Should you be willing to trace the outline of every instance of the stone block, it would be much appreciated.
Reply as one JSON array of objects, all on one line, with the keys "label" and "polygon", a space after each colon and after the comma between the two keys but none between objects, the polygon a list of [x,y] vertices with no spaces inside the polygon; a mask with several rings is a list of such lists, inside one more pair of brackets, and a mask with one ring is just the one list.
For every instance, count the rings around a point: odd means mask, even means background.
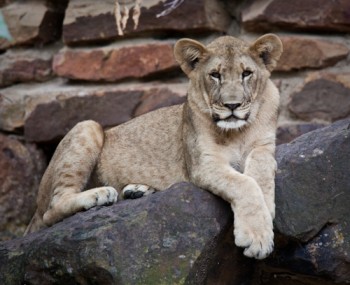
[{"label": "stone block", "polygon": [[1,65],[0,66],[0,87],[8,86],[16,83],[27,82],[41,82],[46,81],[52,78],[53,74],[52,69],[52,59],[54,52],[53,50],[47,50],[21,49],[19,50],[9,50],[5,53],[0,56]]},{"label": "stone block", "polygon": [[272,31],[278,29],[304,31],[336,32],[347,33],[350,31],[350,19],[349,15],[346,11],[350,11],[350,2],[346,0],[329,1],[327,0],[297,0],[293,1],[277,0],[259,0],[254,1],[250,1],[242,11],[241,19],[242,25],[247,31],[262,32]]},{"label": "stone block", "polygon": [[322,68],[334,65],[339,61],[346,58],[349,53],[349,48],[343,44],[318,39],[299,36],[287,37],[283,36],[281,39],[283,43],[284,50],[276,68],[276,71],[285,71],[298,70],[308,68]]},{"label": "stone block", "polygon": [[77,123],[82,120],[91,119],[98,121],[103,127],[109,127],[120,124],[140,114],[150,110],[183,102],[183,98],[186,94],[186,84],[181,83],[161,84],[144,83],[109,85],[84,85],[76,84],[70,85],[62,80],[54,80],[40,84],[21,84],[0,90],[0,129],[8,131],[23,129],[26,140],[38,142],[53,141],[61,138]]},{"label": "stone block", "polygon": [[129,37],[143,35],[169,35],[173,33],[180,33],[195,32],[199,33],[216,31],[221,32],[227,31],[231,20],[230,16],[222,2],[223,1],[215,0],[208,1],[204,0],[182,1],[177,1],[182,3],[165,16],[159,16],[169,8],[162,0],[150,0],[140,1],[140,6],[138,6],[137,1],[119,1],[120,5],[121,18],[117,21],[115,15],[116,7],[115,0],[104,0],[100,1],[88,0],[71,0],[68,6],[64,22],[63,33],[64,42],[69,45],[110,41],[122,37]]},{"label": "stone block", "polygon": [[55,73],[59,76],[75,80],[102,81],[112,82],[128,78],[143,78],[143,77],[171,71],[179,67],[173,56],[173,43],[168,43],[156,42],[158,43],[141,44],[123,47],[113,47],[82,49],[63,49],[54,57],[53,66]]},{"label": "stone block", "polygon": [[298,117],[305,120],[312,120],[317,119],[327,121],[335,121],[350,116],[350,73],[327,73],[322,72],[318,73],[311,73],[306,79],[302,88],[291,95],[291,99],[288,106],[291,112],[295,114]]},{"label": "stone block", "polygon": [[61,9],[55,9],[56,5],[48,5],[48,2],[42,1],[29,0],[27,1],[18,1],[10,4],[1,9],[3,16],[12,40],[4,39],[0,41],[0,49],[6,49],[13,46],[24,45],[40,45],[48,43],[58,39],[61,34],[61,27],[64,15],[64,11]]},{"label": "stone block", "polygon": [[289,124],[281,126],[277,129],[277,134],[276,143],[277,145],[291,142],[291,141],[300,136],[309,132],[320,128],[325,127],[325,125],[323,124],[309,123],[311,124],[305,123],[307,124]]}]

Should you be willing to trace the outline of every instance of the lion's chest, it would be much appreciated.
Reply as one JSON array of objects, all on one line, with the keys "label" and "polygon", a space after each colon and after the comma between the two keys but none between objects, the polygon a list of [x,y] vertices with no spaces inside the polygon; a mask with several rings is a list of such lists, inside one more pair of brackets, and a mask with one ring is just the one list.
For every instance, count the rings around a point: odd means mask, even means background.
[{"label": "lion's chest", "polygon": [[243,173],[245,165],[245,162],[248,154],[251,150],[250,146],[244,143],[232,143],[221,147],[221,151],[228,161],[231,167],[240,172]]}]

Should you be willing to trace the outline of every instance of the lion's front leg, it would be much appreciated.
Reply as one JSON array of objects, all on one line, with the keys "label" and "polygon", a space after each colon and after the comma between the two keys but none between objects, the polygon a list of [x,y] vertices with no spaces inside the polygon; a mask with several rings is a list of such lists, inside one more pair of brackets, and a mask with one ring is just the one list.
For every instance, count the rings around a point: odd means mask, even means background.
[{"label": "lion's front leg", "polygon": [[262,259],[268,256],[273,251],[273,236],[274,238],[272,219],[271,215],[266,205],[262,191],[256,181],[252,178],[236,171],[227,164],[217,161],[208,161],[196,169],[193,174],[193,182],[199,186],[207,189],[230,203],[234,213],[234,232],[236,246],[245,247],[244,254],[249,257],[254,257],[258,259]]},{"label": "lion's front leg", "polygon": [[252,150],[248,156],[245,165],[244,174],[253,178],[258,184],[262,190],[266,204],[270,212],[272,219],[274,219],[275,215],[275,173],[277,168],[277,164],[275,158],[274,159],[275,146],[271,144],[262,147],[258,147]]}]

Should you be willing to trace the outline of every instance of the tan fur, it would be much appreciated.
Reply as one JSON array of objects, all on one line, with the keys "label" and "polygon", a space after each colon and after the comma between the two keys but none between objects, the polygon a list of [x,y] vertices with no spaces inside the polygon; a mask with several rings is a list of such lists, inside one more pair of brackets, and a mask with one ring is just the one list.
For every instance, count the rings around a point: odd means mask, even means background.
[{"label": "tan fur", "polygon": [[279,94],[269,77],[282,52],[282,42],[275,35],[267,34],[251,45],[229,36],[219,38],[207,46],[186,38],[178,41],[175,47],[175,57],[189,78],[188,99],[185,104],[161,109],[147,114],[104,132],[98,124],[92,121],[87,121],[77,124],[60,143],[41,182],[37,202],[38,208],[26,233],[31,232],[43,227],[51,225],[78,211],[115,202],[119,193],[129,194],[135,191],[140,195],[152,193],[154,189],[162,190],[177,182],[188,181],[206,189],[228,201],[234,212],[234,232],[236,244],[245,248],[244,255],[257,258],[264,258],[273,250],[273,230],[272,221],[275,215],[274,194],[274,179],[276,164],[274,157],[277,114]]}]

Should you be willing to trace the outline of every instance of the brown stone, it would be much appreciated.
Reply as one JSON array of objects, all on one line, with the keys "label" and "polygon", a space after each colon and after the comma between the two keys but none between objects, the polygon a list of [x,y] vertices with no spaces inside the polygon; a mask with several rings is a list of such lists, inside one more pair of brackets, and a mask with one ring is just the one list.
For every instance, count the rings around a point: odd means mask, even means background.
[{"label": "brown stone", "polygon": [[311,131],[321,128],[325,126],[324,124],[314,124],[310,123],[312,124],[300,124],[286,125],[280,126],[277,130],[277,136],[276,143],[277,145],[291,142],[291,141],[300,136]]},{"label": "brown stone", "polygon": [[252,2],[242,10],[242,22],[243,26],[247,31],[264,32],[279,29],[291,30],[314,31],[319,31],[323,32],[332,31],[348,33],[350,30],[350,16],[346,11],[350,11],[350,2],[347,0],[337,0],[333,1],[325,0],[297,0],[293,1],[277,0],[262,0]]},{"label": "brown stone", "polygon": [[0,87],[11,85],[15,83],[24,82],[38,81],[40,82],[48,80],[52,77],[52,67],[51,69],[53,51],[45,50],[9,50],[0,56],[1,65],[0,66]]},{"label": "brown stone", "polygon": [[54,57],[53,68],[57,75],[63,77],[71,79],[95,81],[115,81],[127,78],[140,78],[151,75],[176,69],[178,65],[175,60],[173,54],[173,44],[169,43],[154,43],[117,48],[109,47],[111,48],[83,49],[64,49]]},{"label": "brown stone", "polygon": [[289,108],[296,116],[305,120],[321,119],[327,121],[333,121],[350,116],[350,73],[311,73],[305,81],[305,83],[301,90],[296,92],[291,96],[291,100],[289,104]]},{"label": "brown stone", "polygon": [[132,118],[132,112],[139,102],[142,92],[138,90],[116,91],[110,91],[104,90],[97,94],[91,93],[84,96],[76,96],[69,98],[59,98],[55,101],[39,104],[27,118],[24,125],[24,135],[26,140],[39,142],[44,141],[49,141],[61,138],[76,124],[81,121],[89,119],[95,120],[105,127],[110,127],[124,122]]},{"label": "brown stone", "polygon": [[36,204],[36,195],[41,177],[43,173],[46,164],[42,152],[37,149],[35,145],[31,144],[25,144],[15,137],[6,136],[0,133],[0,217],[0,240],[5,240],[21,236],[30,220],[35,210]]},{"label": "brown stone", "polygon": [[349,50],[345,45],[328,41],[317,39],[302,37],[281,37],[283,44],[284,50],[276,69],[278,71],[284,71],[297,70],[307,68],[321,68],[330,66],[347,57]]},{"label": "brown stone", "polygon": [[[167,88],[153,88],[148,91],[144,92],[144,94],[141,99],[141,103],[140,104],[135,111],[134,116],[138,116],[157,109],[168,106],[184,103],[186,97],[179,95],[179,92],[175,93],[175,92]],[[181,93],[185,94],[185,89],[182,93],[180,90],[180,95]]]},{"label": "brown stone", "polygon": [[175,104],[181,102],[186,94],[186,83],[176,83],[160,84],[142,83],[110,85],[90,85],[68,84],[63,80],[59,79],[39,84],[20,84],[0,90],[0,129],[8,131],[20,130],[24,128],[26,140],[41,142],[54,140],[61,137],[75,124],[81,120],[90,119],[96,120],[106,127],[114,126],[128,120],[141,113],[161,107]]},{"label": "brown stone", "polygon": [[4,40],[0,41],[0,50],[8,48],[12,46],[22,45],[45,44],[53,41],[59,38],[61,33],[61,26],[64,16],[64,12],[60,9],[56,10],[54,5],[46,5],[45,1],[27,0],[29,1],[18,1],[7,6],[1,9],[3,16],[12,40]]},{"label": "brown stone", "polygon": [[[64,42],[69,45],[93,42],[110,41],[117,38],[149,34],[158,35],[166,34],[168,37],[171,33],[202,32],[211,32],[215,31],[222,32],[226,32],[231,22],[229,14],[223,5],[222,1],[216,0],[207,1],[205,0],[183,1],[178,7],[165,16],[159,16],[166,8],[164,1],[158,0],[149,0],[141,1],[140,13],[136,26],[132,16],[135,5],[126,5],[130,12],[126,25],[121,34],[118,30],[114,14],[115,8],[115,1],[104,0],[100,1],[88,0],[71,0],[68,6],[64,22],[63,33]],[[126,1],[132,3],[136,1]],[[119,1],[121,4],[125,1]]]},{"label": "brown stone", "polygon": [[[84,119],[88,112],[81,109],[80,104],[86,104],[93,117],[97,116],[102,117],[109,116],[113,122],[113,125],[126,120],[145,111],[137,111],[138,108],[152,110],[158,107],[171,105],[179,101],[175,94],[181,97],[186,96],[186,83],[151,84],[147,83],[98,85],[90,84],[86,85],[75,84],[71,85],[60,79],[50,81],[39,84],[19,84],[6,88],[0,89],[0,130],[12,132],[16,130],[23,130],[26,120],[31,116],[32,121],[38,114],[43,114],[43,117],[35,119],[37,125],[33,125],[34,129],[46,124],[54,119],[61,120],[61,117],[54,117],[54,114],[49,114],[55,110],[57,116],[62,116],[62,124],[69,118],[73,118],[73,121]],[[115,110],[107,106],[105,110],[98,104],[108,104],[104,96],[108,94],[118,94],[122,97],[116,97],[109,95],[107,97],[113,101],[112,104],[118,104]],[[123,96],[123,94],[136,94],[137,100],[133,97]],[[153,92],[158,99],[159,97],[159,102],[153,101],[152,96]],[[159,95],[158,89],[163,90],[167,95]],[[63,110],[73,112],[72,114],[67,114],[60,112]],[[36,108],[38,113],[34,116],[31,115]],[[100,103],[94,99],[102,98]],[[151,107],[140,107],[148,104]],[[96,112],[107,113],[105,114],[96,114]],[[31,133],[27,126],[27,132]],[[108,124],[112,123],[107,119]],[[154,91],[149,92],[150,88]],[[145,97],[145,103],[142,102]],[[80,109],[74,109],[73,106]],[[40,104],[42,106],[37,109]],[[146,94],[150,95],[143,97]]]}]

